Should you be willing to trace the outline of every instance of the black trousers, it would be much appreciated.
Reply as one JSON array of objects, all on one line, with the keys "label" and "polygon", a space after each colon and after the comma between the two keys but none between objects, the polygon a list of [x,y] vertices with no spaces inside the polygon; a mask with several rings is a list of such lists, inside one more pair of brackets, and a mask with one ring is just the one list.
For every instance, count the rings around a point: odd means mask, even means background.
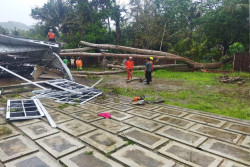
[{"label": "black trousers", "polygon": [[145,75],[147,82],[147,84],[149,84],[151,80],[151,71],[146,71]]}]

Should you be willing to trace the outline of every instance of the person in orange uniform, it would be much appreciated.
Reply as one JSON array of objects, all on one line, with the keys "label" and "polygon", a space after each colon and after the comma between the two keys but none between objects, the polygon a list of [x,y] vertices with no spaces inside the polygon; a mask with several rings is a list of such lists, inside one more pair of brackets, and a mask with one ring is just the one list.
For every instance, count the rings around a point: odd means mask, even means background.
[{"label": "person in orange uniform", "polygon": [[78,70],[82,70],[82,61],[79,56],[78,59],[76,61],[77,70],[80,71]]},{"label": "person in orange uniform", "polygon": [[151,69],[151,73],[150,76],[151,74],[150,81],[151,83],[152,81],[152,77],[153,65],[153,57],[150,57],[150,63],[152,64]]},{"label": "person in orange uniform", "polygon": [[132,56],[131,58],[130,56],[128,61],[126,61],[125,65],[127,72],[127,80],[132,79],[132,75],[134,63],[132,60]]},{"label": "person in orange uniform", "polygon": [[48,41],[53,42],[57,41],[55,39],[55,34],[54,34],[52,29],[50,29],[47,36]]}]

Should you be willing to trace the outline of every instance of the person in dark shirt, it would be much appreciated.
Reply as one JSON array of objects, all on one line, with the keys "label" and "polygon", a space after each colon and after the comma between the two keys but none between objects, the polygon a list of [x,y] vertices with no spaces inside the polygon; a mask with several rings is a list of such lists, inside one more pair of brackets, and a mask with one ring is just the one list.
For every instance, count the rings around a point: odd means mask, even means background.
[{"label": "person in dark shirt", "polygon": [[150,58],[147,58],[147,61],[145,67],[145,73],[146,81],[146,85],[150,85],[149,84],[151,80],[151,71],[152,63],[150,62]]}]

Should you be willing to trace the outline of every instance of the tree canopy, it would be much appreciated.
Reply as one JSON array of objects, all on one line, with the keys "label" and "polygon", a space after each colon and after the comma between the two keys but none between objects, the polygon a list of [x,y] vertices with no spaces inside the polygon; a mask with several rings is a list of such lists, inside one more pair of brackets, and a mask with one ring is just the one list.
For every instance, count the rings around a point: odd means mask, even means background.
[{"label": "tree canopy", "polygon": [[[129,5],[125,6],[118,4],[116,0],[50,0],[42,6],[32,9],[31,16],[40,21],[35,28],[23,34],[29,37],[45,39],[48,31],[51,27],[56,32],[58,39],[66,43],[66,48],[73,48],[78,47],[79,41],[83,40],[87,42],[116,44],[140,48],[158,50],[172,53],[189,58],[196,61],[204,61],[219,60],[224,56],[229,54],[230,46],[237,42],[241,44],[246,51],[249,50],[249,0],[147,0],[130,0]],[[0,26],[0,31],[6,32]]]}]

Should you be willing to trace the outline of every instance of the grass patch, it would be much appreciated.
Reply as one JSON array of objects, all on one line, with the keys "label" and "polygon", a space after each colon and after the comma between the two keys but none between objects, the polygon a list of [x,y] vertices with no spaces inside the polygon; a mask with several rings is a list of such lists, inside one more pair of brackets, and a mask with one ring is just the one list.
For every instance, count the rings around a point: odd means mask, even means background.
[{"label": "grass patch", "polygon": [[107,157],[110,157],[111,156],[110,152],[108,152],[104,155]]},{"label": "grass patch", "polygon": [[[165,100],[165,103],[168,104],[212,113],[243,119],[250,120],[250,96],[249,94],[250,84],[249,80],[242,86],[238,86],[238,83],[233,84],[223,83],[219,82],[219,77],[225,74],[212,73],[192,72],[175,72],[164,70],[156,70],[153,75],[153,81],[152,86],[146,87],[139,89],[134,89],[132,85],[130,88],[119,87],[115,87],[111,88],[114,93],[131,97],[145,95],[146,99],[144,100],[155,100],[160,99]],[[154,88],[154,83],[165,85],[176,85],[180,87],[180,89],[174,90],[158,90]],[[239,76],[244,79],[249,79],[250,77],[250,73],[231,73],[226,75],[233,77]],[[136,71],[134,75],[138,77],[143,77],[145,73]]]},{"label": "grass patch", "polygon": [[12,130],[7,127],[3,126],[1,127],[0,128],[0,136],[6,136],[12,134]]},{"label": "grass patch", "polygon": [[85,155],[93,155],[93,151],[87,151],[89,152],[85,152]]},{"label": "grass patch", "polygon": [[57,108],[62,109],[66,108],[70,106],[70,104],[66,103],[58,106],[57,107]]}]

